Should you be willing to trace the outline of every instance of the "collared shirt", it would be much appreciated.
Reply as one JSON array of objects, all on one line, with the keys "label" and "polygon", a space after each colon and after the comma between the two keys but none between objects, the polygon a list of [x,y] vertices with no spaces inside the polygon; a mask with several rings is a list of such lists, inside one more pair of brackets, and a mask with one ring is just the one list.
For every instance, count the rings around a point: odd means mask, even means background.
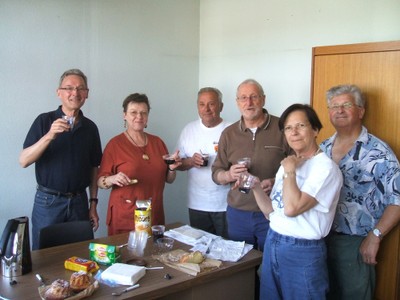
[{"label": "collared shirt", "polygon": [[[227,127],[222,133],[219,141],[217,157],[212,166],[212,174],[214,182],[219,172],[230,170],[231,165],[237,164],[238,159],[245,157],[251,157],[251,164],[249,172],[262,180],[267,179],[274,178],[282,160],[292,152],[278,126],[279,118],[270,114],[264,109],[263,111],[267,120],[253,131],[249,128],[245,128],[245,123],[242,119]],[[257,204],[252,191],[247,194],[242,193],[237,189],[229,190],[227,198],[229,205],[237,209],[248,211],[259,212],[260,210]],[[231,185],[235,184],[232,181]]]},{"label": "collared shirt", "polygon": [[[99,133],[97,127],[94,122],[84,116],[81,110],[79,113],[79,121],[71,131],[61,133],[51,142],[42,155],[35,163],[36,180],[39,185],[65,193],[70,192],[80,192],[85,190],[89,186],[93,168],[99,166],[101,160],[102,152]],[[41,114],[34,121],[26,137],[23,147],[24,149],[34,144],[46,134],[55,120],[64,116],[60,105],[57,110]]]},{"label": "collared shirt", "polygon": [[[383,141],[368,132],[366,128],[362,126],[362,131],[351,150],[343,157],[339,163],[339,167],[344,175],[344,181],[334,222],[332,228],[334,231],[352,235],[365,236],[371,231],[382,216],[385,209],[388,205],[400,205],[400,173],[399,162],[391,148]],[[330,157],[332,157],[332,149],[336,136],[336,132],[333,136],[321,143],[321,149]]]}]

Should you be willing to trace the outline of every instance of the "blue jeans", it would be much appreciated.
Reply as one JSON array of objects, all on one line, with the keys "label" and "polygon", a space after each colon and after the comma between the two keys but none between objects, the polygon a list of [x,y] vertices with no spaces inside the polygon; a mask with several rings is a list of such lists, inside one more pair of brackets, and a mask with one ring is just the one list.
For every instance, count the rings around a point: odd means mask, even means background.
[{"label": "blue jeans", "polygon": [[39,247],[39,234],[41,229],[49,225],[71,221],[80,220],[89,220],[88,200],[86,192],[71,198],[51,195],[38,190],[36,193],[34,203],[32,214],[32,250],[37,250]]},{"label": "blue jeans", "polygon": [[229,239],[236,241],[244,241],[249,244],[252,244],[254,248],[263,251],[265,239],[269,228],[269,220],[267,220],[262,212],[257,212],[247,211],[236,209],[228,205],[227,210],[228,234]]},{"label": "blue jeans", "polygon": [[313,299],[318,300],[325,299],[329,286],[327,264],[327,250],[324,240],[313,240],[299,239],[282,235],[270,229],[267,235],[263,257],[261,276],[260,299],[269,299],[274,300],[283,299],[287,300],[296,299]]}]

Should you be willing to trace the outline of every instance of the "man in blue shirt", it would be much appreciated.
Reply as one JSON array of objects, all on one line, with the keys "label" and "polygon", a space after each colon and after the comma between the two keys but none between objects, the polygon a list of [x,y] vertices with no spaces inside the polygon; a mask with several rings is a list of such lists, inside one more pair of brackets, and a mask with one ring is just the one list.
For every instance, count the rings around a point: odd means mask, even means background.
[{"label": "man in blue shirt", "polygon": [[328,263],[330,279],[330,293],[328,299],[373,299],[375,284],[375,268],[377,255],[381,241],[390,230],[397,225],[400,219],[400,167],[396,156],[387,144],[368,132],[362,124],[362,120],[365,113],[365,100],[359,88],[353,85],[341,85],[331,88],[327,93],[327,98],[330,120],[336,130],[335,134],[321,144],[321,148],[338,164],[342,172],[344,180],[331,234],[327,240],[328,250]]},{"label": "man in blue shirt", "polygon": [[[37,183],[37,188],[32,215],[32,250],[38,249],[40,229],[52,224],[78,220],[92,220],[94,230],[98,229],[97,198],[97,170],[101,160],[102,152],[98,128],[94,123],[83,115],[81,108],[87,99],[89,90],[86,77],[79,69],[72,69],[67,71],[61,76],[57,94],[61,101],[61,105],[57,110],[41,114],[35,120],[30,129],[24,142],[23,149],[19,159],[21,166],[25,168],[34,163]],[[90,200],[90,209],[86,190],[89,186]]]}]

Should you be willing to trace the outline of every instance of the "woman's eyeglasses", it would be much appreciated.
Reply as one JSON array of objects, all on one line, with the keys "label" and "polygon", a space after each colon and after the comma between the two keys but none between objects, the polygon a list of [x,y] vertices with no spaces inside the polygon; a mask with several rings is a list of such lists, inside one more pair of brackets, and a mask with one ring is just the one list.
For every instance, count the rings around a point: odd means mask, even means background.
[{"label": "woman's eyeglasses", "polygon": [[310,124],[302,123],[298,123],[294,125],[289,125],[284,127],[284,129],[283,129],[285,133],[292,133],[294,130],[299,131],[305,130],[308,126]]}]

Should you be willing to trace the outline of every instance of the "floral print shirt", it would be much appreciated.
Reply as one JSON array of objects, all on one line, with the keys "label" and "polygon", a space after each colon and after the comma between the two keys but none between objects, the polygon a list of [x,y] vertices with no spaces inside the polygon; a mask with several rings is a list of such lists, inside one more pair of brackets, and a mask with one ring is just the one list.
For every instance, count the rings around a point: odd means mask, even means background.
[{"label": "floral print shirt", "polygon": [[[344,180],[333,225],[332,230],[346,234],[352,235],[365,236],[372,230],[383,214],[385,208],[389,205],[400,205],[400,174],[399,161],[389,146],[384,142],[373,135],[368,133],[367,129],[363,127],[360,135],[354,144],[353,148],[343,157],[339,163],[339,167],[344,176]],[[333,136],[321,143],[320,147],[328,156],[332,158],[332,149],[336,136],[336,132]]]}]

